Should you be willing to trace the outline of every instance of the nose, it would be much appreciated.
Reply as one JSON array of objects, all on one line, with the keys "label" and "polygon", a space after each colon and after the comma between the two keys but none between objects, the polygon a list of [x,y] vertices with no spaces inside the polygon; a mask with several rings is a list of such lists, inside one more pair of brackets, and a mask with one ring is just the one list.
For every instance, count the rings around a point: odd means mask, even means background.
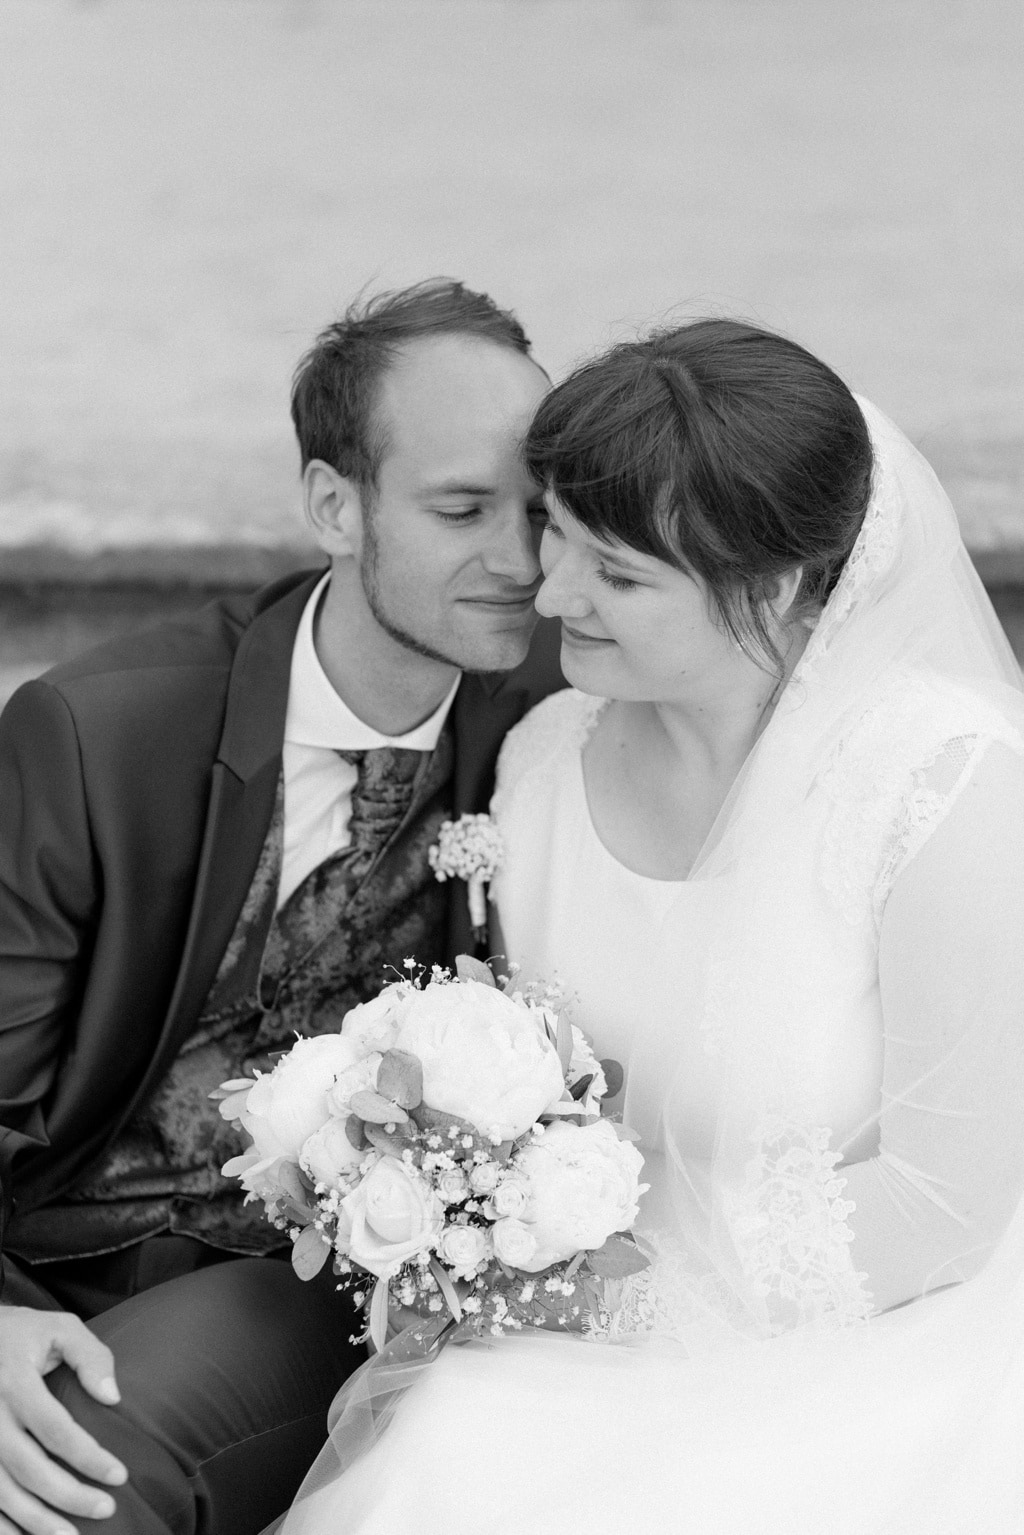
[{"label": "nose", "polygon": [[538,551],[539,534],[527,506],[524,502],[503,516],[493,538],[489,540],[483,558],[483,564],[489,573],[516,585],[527,586],[535,585],[541,573]]},{"label": "nose", "polygon": [[535,605],[540,616],[549,618],[583,619],[590,613],[591,605],[575,579],[572,555],[563,541],[547,531],[541,541],[540,562],[545,578],[535,597]]}]

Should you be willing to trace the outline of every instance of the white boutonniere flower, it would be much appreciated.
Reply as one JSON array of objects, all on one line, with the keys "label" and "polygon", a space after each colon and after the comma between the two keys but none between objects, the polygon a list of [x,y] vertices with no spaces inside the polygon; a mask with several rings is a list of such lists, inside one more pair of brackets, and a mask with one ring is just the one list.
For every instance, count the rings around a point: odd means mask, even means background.
[{"label": "white boutonniere flower", "polygon": [[486,889],[501,865],[504,854],[503,842],[496,823],[489,814],[464,814],[456,821],[445,821],[440,828],[438,840],[428,851],[428,861],[438,881],[443,882],[450,878],[461,878],[467,885],[470,916],[475,940],[482,941],[486,938]]}]

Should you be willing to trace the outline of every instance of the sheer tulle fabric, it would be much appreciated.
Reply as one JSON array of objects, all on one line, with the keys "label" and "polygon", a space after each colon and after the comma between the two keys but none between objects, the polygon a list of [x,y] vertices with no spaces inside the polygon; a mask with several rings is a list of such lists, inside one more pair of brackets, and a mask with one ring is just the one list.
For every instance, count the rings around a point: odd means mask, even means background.
[{"label": "sheer tulle fabric", "polygon": [[961,544],[953,511],[925,461],[880,413],[863,401],[877,461],[872,504],[849,564],[687,881],[672,885],[630,874],[599,846],[587,810],[581,753],[602,701],[556,694],[514,731],[503,752],[495,808],[510,850],[496,890],[509,952],[538,973],[563,972],[579,995],[579,1021],[628,1066],[624,1118],[642,1133],[653,1186],[641,1220],[653,1267],[626,1286],[612,1337],[602,1343],[536,1335],[447,1350],[426,1367],[378,1361],[340,1393],[330,1442],[285,1527],[286,1535],[378,1535],[402,1519],[450,1535],[563,1530],[582,1517],[598,1533],[644,1524],[711,1535],[832,1535],[990,1535],[1024,1528],[1020,1444],[1024,1431],[1024,948],[1024,698],[1017,666]]}]

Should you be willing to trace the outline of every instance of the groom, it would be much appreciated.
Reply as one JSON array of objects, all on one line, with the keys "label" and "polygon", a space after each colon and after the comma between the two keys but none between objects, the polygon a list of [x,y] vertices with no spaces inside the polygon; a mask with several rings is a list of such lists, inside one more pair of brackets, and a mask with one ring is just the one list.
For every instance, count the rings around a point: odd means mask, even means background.
[{"label": "groom", "polygon": [[109,1535],[254,1535],[287,1504],[323,1437],[327,1404],[359,1355],[349,1341],[354,1321],[327,1276],[305,1286],[270,1255],[281,1238],[218,1172],[238,1144],[207,1095],[221,1080],[263,1068],[295,1035],[331,1028],[410,954],[430,964],[470,945],[464,890],[434,881],[426,856],[444,816],[486,808],[500,739],[533,702],[562,684],[551,634],[534,630],[541,497],[520,463],[518,445],[547,382],[515,317],[457,283],[436,280],[356,306],[321,335],[298,369],[292,390],[307,515],[330,570],[288,578],[250,598],[217,602],[190,619],[107,645],[19,690],[0,719],[0,1133],[7,1275],[0,1310],[0,1524],[53,1533],[100,1519]]}]

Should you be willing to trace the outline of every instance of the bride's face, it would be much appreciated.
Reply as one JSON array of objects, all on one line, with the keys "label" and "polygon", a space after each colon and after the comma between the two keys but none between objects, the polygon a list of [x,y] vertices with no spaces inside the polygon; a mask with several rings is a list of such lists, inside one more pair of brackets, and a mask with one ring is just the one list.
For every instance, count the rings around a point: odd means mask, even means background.
[{"label": "bride's face", "polygon": [[611,698],[665,703],[693,701],[705,687],[717,691],[753,665],[718,619],[702,579],[622,544],[601,542],[549,495],[547,499],[549,519],[541,542],[540,559],[545,578],[535,600],[540,615],[562,620],[561,666],[569,683],[585,692]]}]

